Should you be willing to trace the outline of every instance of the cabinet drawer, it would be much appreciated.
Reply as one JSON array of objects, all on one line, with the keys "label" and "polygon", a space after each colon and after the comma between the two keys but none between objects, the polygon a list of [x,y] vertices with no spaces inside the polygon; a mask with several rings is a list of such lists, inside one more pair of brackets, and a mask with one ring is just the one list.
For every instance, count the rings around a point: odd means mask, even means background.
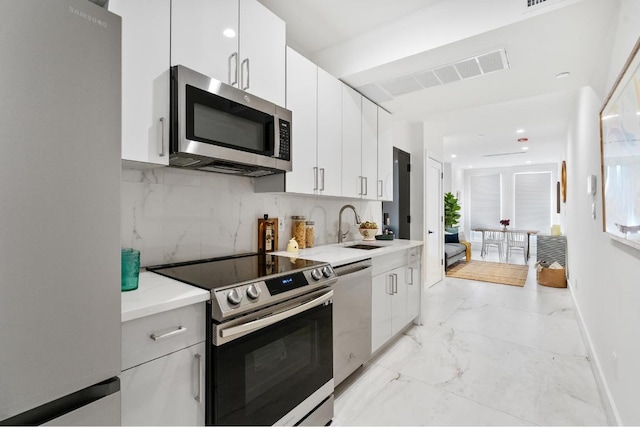
[{"label": "cabinet drawer", "polygon": [[122,371],[129,368],[195,344],[205,340],[205,302],[187,306],[150,316],[129,321],[122,324]]},{"label": "cabinet drawer", "polygon": [[407,264],[407,251],[403,250],[389,254],[376,257],[372,259],[372,268],[373,266],[372,275],[375,276],[381,274]]}]

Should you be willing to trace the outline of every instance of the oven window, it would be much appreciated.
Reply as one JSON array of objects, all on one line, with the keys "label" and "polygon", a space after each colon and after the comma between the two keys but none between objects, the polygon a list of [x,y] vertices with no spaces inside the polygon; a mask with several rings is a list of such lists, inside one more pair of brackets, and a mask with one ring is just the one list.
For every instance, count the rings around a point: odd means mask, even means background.
[{"label": "oven window", "polygon": [[332,305],[327,305],[309,310],[296,316],[218,347],[213,346],[213,418],[212,423],[216,425],[272,425],[333,377],[332,328]]},{"label": "oven window", "polygon": [[274,120],[272,116],[243,105],[191,86],[186,85],[186,135],[187,139],[269,156],[273,156],[274,146]]}]

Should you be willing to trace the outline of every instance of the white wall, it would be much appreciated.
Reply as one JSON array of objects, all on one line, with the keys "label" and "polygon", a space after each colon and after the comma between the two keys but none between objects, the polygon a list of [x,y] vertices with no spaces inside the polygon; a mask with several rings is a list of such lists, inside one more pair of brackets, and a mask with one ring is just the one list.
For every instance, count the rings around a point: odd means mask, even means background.
[{"label": "white wall", "polygon": [[[595,174],[601,184],[599,123],[598,114],[605,94],[598,94],[588,87],[579,90],[574,121],[568,133],[567,156],[568,189],[566,216],[566,230],[568,245],[568,263],[569,285],[574,296],[580,319],[590,345],[597,378],[600,380],[614,423],[628,425],[640,425],[640,407],[638,403],[640,375],[640,252],[607,237],[602,230],[602,196],[600,191],[593,197],[586,194],[586,176]],[[640,34],[640,3],[636,0],[624,0],[621,7],[614,46],[611,54],[608,89],[610,88]],[[591,219],[591,203],[596,201],[597,219]]]}]

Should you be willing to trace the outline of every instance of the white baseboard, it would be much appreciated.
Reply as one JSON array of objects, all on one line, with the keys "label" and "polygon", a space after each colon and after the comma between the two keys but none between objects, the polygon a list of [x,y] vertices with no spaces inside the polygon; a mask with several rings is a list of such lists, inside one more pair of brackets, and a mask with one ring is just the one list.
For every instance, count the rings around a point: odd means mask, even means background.
[{"label": "white baseboard", "polygon": [[576,311],[579,328],[587,347],[587,351],[591,367],[596,381],[607,420],[609,425],[623,425],[621,418],[605,377],[604,376],[598,356],[594,349],[592,340],[588,331],[578,304],[576,298],[574,291],[573,281],[568,279],[568,283]]}]

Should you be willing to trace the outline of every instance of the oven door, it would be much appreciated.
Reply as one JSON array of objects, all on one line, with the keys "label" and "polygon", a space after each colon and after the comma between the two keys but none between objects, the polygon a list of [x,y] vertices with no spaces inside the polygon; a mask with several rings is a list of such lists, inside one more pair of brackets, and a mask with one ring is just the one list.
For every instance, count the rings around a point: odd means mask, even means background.
[{"label": "oven door", "polygon": [[[304,411],[309,412],[333,392],[332,309],[332,290],[312,300],[280,312],[241,324],[228,327],[217,325],[213,329],[215,334],[232,339],[222,345],[210,344],[209,377],[207,383],[207,423],[213,425],[272,425],[277,422],[289,423],[282,418],[289,415],[293,422],[300,421],[291,415],[293,410],[315,393],[314,399],[321,399]],[[325,396],[318,396],[318,391],[327,388],[328,383],[330,388]],[[249,333],[248,328],[259,328]],[[239,338],[233,339],[236,331]]]}]

